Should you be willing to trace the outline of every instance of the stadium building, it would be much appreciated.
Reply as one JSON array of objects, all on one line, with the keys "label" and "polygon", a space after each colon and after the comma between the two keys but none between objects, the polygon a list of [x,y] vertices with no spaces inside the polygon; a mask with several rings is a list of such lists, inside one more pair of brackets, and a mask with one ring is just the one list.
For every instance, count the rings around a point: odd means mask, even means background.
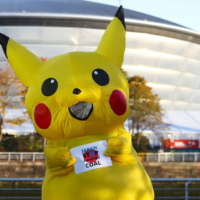
[{"label": "stadium building", "polygon": [[[194,31],[169,21],[131,10],[125,9],[125,18],[127,27],[126,42],[126,50],[124,59],[123,68],[131,76],[137,75],[142,76],[147,80],[149,86],[153,88],[154,93],[157,93],[161,99],[161,103],[162,107],[165,111],[165,122],[171,125],[169,130],[164,133],[164,138],[172,140],[169,144],[168,148],[185,148],[183,147],[199,148],[200,134],[200,33]],[[72,51],[94,51],[96,48],[107,26],[112,19],[118,7],[78,0],[8,0],[1,0],[0,13],[0,32],[5,34],[25,46],[39,57],[43,57],[48,59],[54,56]],[[159,141],[153,133],[148,132],[146,133],[150,140],[152,146],[159,145]],[[6,58],[0,48],[0,67],[5,66]],[[9,133],[9,126],[4,131]]]}]

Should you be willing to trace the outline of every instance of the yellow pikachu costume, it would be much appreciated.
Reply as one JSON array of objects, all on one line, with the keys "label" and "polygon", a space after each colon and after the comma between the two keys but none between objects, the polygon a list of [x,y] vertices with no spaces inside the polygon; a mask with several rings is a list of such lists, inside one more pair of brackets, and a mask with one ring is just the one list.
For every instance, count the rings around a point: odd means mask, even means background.
[{"label": "yellow pikachu costume", "polygon": [[[94,52],[73,52],[58,56],[44,62],[37,57],[25,48],[11,39],[0,33],[0,42],[11,66],[23,84],[29,88],[26,98],[26,105],[28,113],[34,124],[36,131],[48,139],[48,146],[45,150],[47,170],[43,184],[42,195],[42,200],[150,200],[154,200],[154,195],[151,183],[132,146],[131,139],[131,135],[124,129],[123,124],[129,115],[129,91],[127,79],[121,72],[120,68],[122,64],[125,48],[125,27],[123,9],[121,6],[117,12],[114,18],[107,28],[96,51]],[[70,156],[70,149],[85,144],[102,140],[107,140],[107,148],[104,154],[112,159],[112,166],[92,170],[79,174],[75,174],[74,168],[75,158]]]}]

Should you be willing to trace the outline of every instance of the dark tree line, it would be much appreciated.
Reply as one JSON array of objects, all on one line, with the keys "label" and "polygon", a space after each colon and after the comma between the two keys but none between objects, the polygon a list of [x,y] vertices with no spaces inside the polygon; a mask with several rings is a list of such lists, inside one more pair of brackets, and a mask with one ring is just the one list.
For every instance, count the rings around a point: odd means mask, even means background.
[{"label": "dark tree line", "polygon": [[41,152],[43,151],[44,141],[43,137],[41,136],[37,133],[31,133],[27,135],[23,135],[17,136],[8,134],[4,134],[3,137],[2,141],[0,145],[0,151],[2,152],[6,151],[7,152]]}]

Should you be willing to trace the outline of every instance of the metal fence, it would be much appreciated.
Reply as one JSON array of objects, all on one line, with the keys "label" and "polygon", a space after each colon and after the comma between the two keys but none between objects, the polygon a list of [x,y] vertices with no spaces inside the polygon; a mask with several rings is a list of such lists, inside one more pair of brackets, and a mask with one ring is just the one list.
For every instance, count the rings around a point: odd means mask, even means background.
[{"label": "metal fence", "polygon": [[[200,153],[173,153],[169,152],[171,153],[144,153],[140,154],[140,152],[138,155],[143,162],[200,162]],[[0,161],[8,161],[6,162],[15,161],[32,161],[32,162],[45,160],[45,156],[44,153],[34,152],[0,152]]]},{"label": "metal fence", "polygon": [[[155,182],[159,183],[159,185],[163,182],[177,183],[181,182],[185,183],[185,187],[183,188],[172,187],[166,188],[167,187],[162,188],[158,187],[154,187],[155,197],[155,199],[174,199],[174,200],[178,199],[182,199],[186,200],[195,199],[195,200],[200,199],[200,189],[199,185],[195,187],[189,188],[190,185],[195,182],[199,182],[200,184],[200,178],[151,178],[151,180],[154,184]],[[181,197],[181,195],[176,196],[176,195],[171,196],[172,191],[180,191],[184,193],[184,196],[183,193]],[[162,195],[162,196],[155,195],[157,194],[157,191],[161,191]],[[193,194],[189,194],[194,191],[197,191],[197,193]],[[167,195],[165,196],[163,195],[165,191],[166,193],[167,191]]]},{"label": "metal fence", "polygon": [[[162,182],[178,183],[182,182],[184,183],[184,187],[182,188],[178,188],[172,187],[168,188],[158,187],[154,187],[155,195],[155,199],[181,199],[187,200],[194,199],[200,199],[200,190],[199,186],[198,188],[191,187],[193,188],[189,188],[193,183],[198,182],[200,183],[200,178],[153,178],[150,180],[154,183],[160,183],[157,185],[161,185]],[[3,182],[42,182],[43,180],[43,178],[0,178],[0,183]],[[17,200],[26,199],[41,199],[41,195],[39,196],[27,196],[23,197],[17,196],[0,196],[0,200],[3,199],[13,199]],[[41,191],[41,188],[0,188],[0,191],[16,191],[14,190],[21,191]],[[180,196],[181,195],[175,196],[173,196],[171,195],[172,191],[180,191],[184,192],[184,195]],[[198,191],[198,194],[195,196],[190,194],[191,191]],[[157,191],[161,191],[162,196],[158,195],[157,195]],[[163,196],[163,192],[166,191],[167,191],[167,196]]]},{"label": "metal fence", "polygon": [[[8,188],[8,187],[5,188],[4,186],[0,188],[0,200],[7,199],[19,200],[26,199],[26,200],[33,199],[41,200],[41,187],[35,188],[28,187],[22,188],[16,187],[12,184],[13,186]],[[0,183],[6,182],[8,183],[12,182],[12,183],[16,182],[35,183],[39,182],[40,184],[43,180],[43,178],[0,178]],[[35,197],[35,193],[37,190],[39,194],[36,196]],[[23,194],[23,196],[19,196],[19,194]],[[34,192],[34,196],[33,194]]]},{"label": "metal fence", "polygon": [[167,152],[163,153],[152,153],[140,154],[139,152],[138,156],[140,157],[141,161],[146,162],[200,162],[200,153],[192,153],[188,152],[184,153],[176,153]]},{"label": "metal fence", "polygon": [[6,162],[15,161],[33,161],[33,162],[37,161],[41,161],[45,160],[45,156],[43,152],[39,153],[41,152],[0,152],[0,161],[8,161]]}]

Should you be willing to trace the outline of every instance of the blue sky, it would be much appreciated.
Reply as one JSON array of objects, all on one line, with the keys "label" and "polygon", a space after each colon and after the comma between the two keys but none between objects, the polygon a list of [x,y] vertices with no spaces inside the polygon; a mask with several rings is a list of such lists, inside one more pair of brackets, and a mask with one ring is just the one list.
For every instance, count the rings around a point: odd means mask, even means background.
[{"label": "blue sky", "polygon": [[[200,0],[121,0],[121,4],[124,6],[122,7],[129,9],[148,14],[161,18],[174,22],[187,27],[196,31],[200,32]],[[119,6],[119,2],[120,0],[87,0],[90,1]]]}]

